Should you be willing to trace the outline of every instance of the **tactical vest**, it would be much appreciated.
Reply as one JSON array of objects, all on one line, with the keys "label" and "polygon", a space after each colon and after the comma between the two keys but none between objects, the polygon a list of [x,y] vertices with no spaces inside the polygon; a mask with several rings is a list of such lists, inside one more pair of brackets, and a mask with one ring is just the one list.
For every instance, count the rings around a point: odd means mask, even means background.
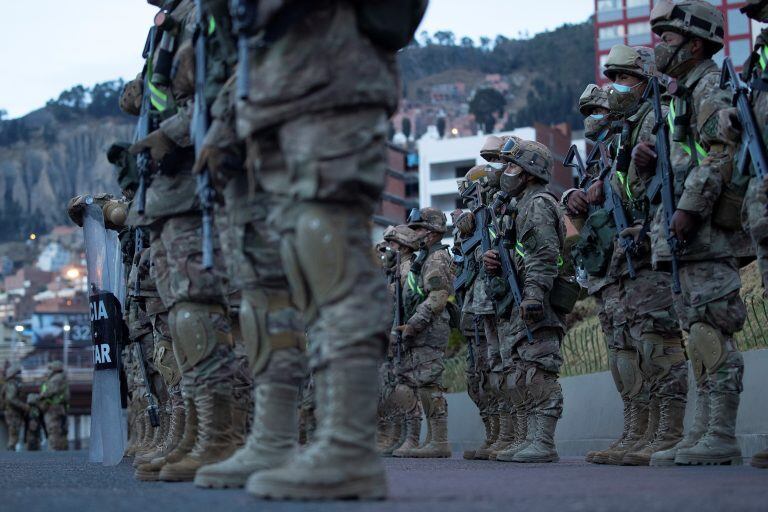
[{"label": "tactical vest", "polygon": [[428,248],[422,248],[414,254],[410,271],[406,278],[406,283],[403,289],[403,302],[404,312],[406,320],[411,318],[415,313],[418,306],[426,299],[428,294],[423,288],[423,284],[421,276],[424,264],[430,255],[439,250],[447,250],[448,246],[437,243]]}]

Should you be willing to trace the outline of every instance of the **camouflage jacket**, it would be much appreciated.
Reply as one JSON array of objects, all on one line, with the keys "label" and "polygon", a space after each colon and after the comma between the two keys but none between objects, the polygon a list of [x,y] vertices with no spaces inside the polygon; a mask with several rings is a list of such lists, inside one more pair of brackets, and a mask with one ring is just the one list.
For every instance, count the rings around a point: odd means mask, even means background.
[{"label": "camouflage jacket", "polygon": [[[416,338],[436,321],[448,321],[446,306],[449,298],[453,292],[453,263],[447,248],[438,242],[430,247],[416,252],[410,260],[407,269],[401,266],[401,278],[403,289],[403,300],[407,325],[411,327],[413,333]],[[424,258],[423,250],[427,252],[420,271],[413,266],[418,267],[420,257]]]},{"label": "camouflage jacket", "polygon": [[[749,238],[743,230],[726,230],[713,223],[713,215],[732,176],[736,140],[724,140],[722,134],[727,132],[720,125],[720,111],[731,107],[731,93],[719,88],[720,70],[712,59],[698,63],[682,80],[684,95],[672,99],[667,121],[671,132],[676,120],[686,128],[683,139],[675,142],[674,135],[670,132],[670,156],[674,177],[677,208],[697,214],[703,222],[688,244],[680,250],[679,259],[684,260],[703,260],[733,257],[747,257],[753,252]],[[664,254],[669,254],[664,223],[663,208],[658,208],[651,233],[654,264],[664,259]]]},{"label": "camouflage jacket", "polygon": [[[194,67],[189,60],[195,58],[190,48],[195,30],[196,12],[194,0],[182,0],[169,14],[178,24],[178,32],[175,43],[172,69],[176,70],[172,79],[168,85],[152,85],[151,92],[154,107],[158,110],[161,121],[158,129],[178,146],[174,152],[171,168],[164,162],[162,171],[154,173],[147,189],[145,212],[141,217],[132,209],[129,214],[130,225],[146,226],[166,217],[196,211],[200,208],[196,192],[196,182],[191,170],[194,159],[193,143],[190,134],[193,101]],[[145,71],[150,74],[150,82],[152,82],[152,71],[160,54],[159,44],[155,44],[155,54],[149,57]]]},{"label": "camouflage jacket", "polygon": [[61,372],[56,372],[49,376],[40,386],[40,401],[52,405],[57,405],[62,404],[66,405],[69,401],[69,386],[65,375]]},{"label": "camouflage jacket", "polygon": [[314,3],[310,13],[301,15],[308,8],[296,0],[282,0],[286,11],[292,11],[298,15],[289,25],[287,32],[268,46],[262,46],[251,52],[247,68],[250,87],[248,101],[238,101],[237,132],[243,140],[253,133],[277,126],[306,114],[335,109],[347,109],[365,106],[386,108],[391,114],[397,106],[399,88],[394,55],[374,45],[358,28],[355,0],[332,0]]},{"label": "camouflage jacket", "polygon": [[[558,206],[557,201],[543,186],[538,184],[529,187],[518,200],[515,208],[508,212],[503,219],[505,224],[505,236],[509,236],[511,230],[515,237],[514,252],[514,261],[521,283],[523,298],[541,301],[544,306],[544,317],[542,321],[530,326],[532,331],[544,327],[555,328],[564,331],[563,319],[549,305],[549,295],[560,272],[566,229],[562,212]],[[514,305],[511,311],[511,327],[510,332],[516,340],[524,338],[526,325],[520,317],[519,309]]]},{"label": "camouflage jacket", "polygon": [[26,403],[21,398],[20,393],[21,379],[17,377],[6,380],[3,391],[6,415],[10,412],[23,415],[26,408]]}]

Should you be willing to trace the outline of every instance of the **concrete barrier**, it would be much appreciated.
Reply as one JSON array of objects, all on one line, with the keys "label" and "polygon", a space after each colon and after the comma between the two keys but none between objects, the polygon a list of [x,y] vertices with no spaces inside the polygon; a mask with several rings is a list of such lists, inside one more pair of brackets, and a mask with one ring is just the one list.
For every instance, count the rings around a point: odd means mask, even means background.
[{"label": "concrete barrier", "polygon": [[[622,429],[622,404],[609,372],[591,374],[561,379],[564,396],[564,413],[556,432],[556,440],[559,453],[564,456],[580,456],[593,449],[603,449],[619,435]],[[768,350],[754,350],[744,353],[745,368],[744,391],[741,396],[741,402],[737,424],[737,435],[745,457],[768,447]],[[457,393],[448,395],[449,440],[456,451],[480,445],[484,438],[484,430],[477,409],[466,393]],[[692,423],[695,385],[691,374],[689,401],[685,422],[686,428]]]}]

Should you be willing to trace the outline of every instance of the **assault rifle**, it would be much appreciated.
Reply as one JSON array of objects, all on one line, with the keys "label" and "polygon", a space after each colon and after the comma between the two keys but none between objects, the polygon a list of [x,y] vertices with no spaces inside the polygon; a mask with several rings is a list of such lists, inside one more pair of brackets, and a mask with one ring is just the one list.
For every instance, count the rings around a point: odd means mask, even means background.
[{"label": "assault rifle", "polygon": [[615,227],[617,240],[624,251],[627,263],[629,275],[631,279],[636,279],[636,274],[633,263],[632,255],[636,254],[637,250],[634,238],[631,236],[621,236],[621,233],[630,226],[628,219],[624,210],[621,197],[615,190],[611,182],[610,177],[612,168],[608,154],[607,148],[603,142],[598,142],[595,146],[597,155],[587,162],[588,166],[596,165],[598,170],[597,179],[603,183],[604,202],[603,206],[606,210],[611,212]]},{"label": "assault rifle", "polygon": [[668,244],[671,252],[672,280],[672,290],[676,295],[681,292],[678,255],[680,248],[680,243],[677,237],[670,229],[672,218],[676,208],[674,185],[674,177],[670,157],[669,136],[669,128],[662,110],[660,89],[658,78],[652,77],[645,92],[643,101],[651,101],[654,110],[655,122],[652,132],[656,137],[655,149],[658,156],[655,175],[647,186],[646,198],[651,202],[655,202],[657,196],[660,192]]},{"label": "assault rifle", "polygon": [[720,84],[721,90],[730,87],[733,96],[732,103],[736,107],[739,121],[742,127],[742,136],[743,142],[739,152],[738,171],[741,176],[749,175],[750,162],[754,170],[754,174],[758,179],[763,180],[768,176],[768,153],[752,108],[749,99],[749,90],[736,72],[730,57],[724,59]]},{"label": "assault rifle", "polygon": [[[482,234],[477,228],[478,224],[478,219],[476,215],[475,220],[475,231],[471,237],[459,243],[460,250],[463,260],[462,271],[454,280],[454,289],[457,296],[465,294],[471,272],[471,268],[467,263],[467,258],[472,256],[476,247],[481,242]],[[471,199],[471,197],[477,189],[476,181],[461,193],[461,197],[467,204]]]},{"label": "assault rifle", "polygon": [[[151,101],[150,85],[152,76],[152,66],[151,61],[155,51],[155,44],[157,37],[157,27],[153,26],[149,31],[144,50],[142,56],[146,62],[144,70],[142,100],[139,118],[134,139],[135,141],[142,140],[157,128]],[[151,171],[151,158],[149,150],[145,149],[137,155],[138,185],[136,193],[136,207],[138,215],[143,215],[145,211],[146,197],[146,192]]]},{"label": "assault rifle", "polygon": [[134,295],[139,297],[141,288],[140,285],[141,281],[139,263],[141,255],[144,249],[143,244],[143,232],[141,227],[136,227],[134,231],[134,260],[136,260],[136,275],[134,285]]},{"label": "assault rifle", "polygon": [[[502,276],[508,289],[507,295],[501,300],[494,300],[497,316],[502,315],[509,306],[512,300],[519,307],[523,299],[521,283],[512,255],[513,245],[516,241],[511,239],[506,231],[502,236],[502,227],[499,219],[495,213],[499,211],[511,201],[511,197],[504,192],[499,192],[494,201],[488,210],[491,220],[491,224],[498,235],[497,240],[496,249],[499,255],[502,271]],[[533,343],[533,337],[530,329],[526,326],[526,336],[529,342]]]},{"label": "assault rifle", "polygon": [[145,390],[144,396],[147,401],[147,414],[152,427],[158,427],[160,424],[158,412],[158,407],[152,392],[150,380],[148,380],[145,357],[141,341],[138,339],[133,342],[136,348],[136,357],[138,358],[139,366],[144,384]]},{"label": "assault rifle", "polygon": [[[395,251],[395,267],[393,275],[395,290],[395,323],[398,327],[404,324],[404,308],[403,303],[401,275],[400,267],[401,263],[401,256],[399,251]],[[401,361],[403,344],[403,338],[402,331],[398,330],[396,332],[396,360],[398,363]]]},{"label": "assault rifle", "polygon": [[[202,0],[196,0],[197,11],[196,15],[195,66],[195,88],[193,117],[191,125],[191,136],[194,142],[196,159],[200,155],[203,145],[204,139],[209,127],[208,108],[205,93],[205,89],[207,65],[206,46],[207,27],[205,23],[206,18]],[[205,269],[211,269],[213,265],[213,204],[215,192],[211,184],[210,171],[204,167],[197,176],[197,194],[201,204],[202,214],[202,264]]]},{"label": "assault rifle", "polygon": [[238,40],[238,63],[236,89],[238,99],[247,100],[249,95],[249,39],[255,35],[254,28],[257,24],[258,16],[258,0],[230,0],[230,11],[232,19],[232,25],[233,31]]}]

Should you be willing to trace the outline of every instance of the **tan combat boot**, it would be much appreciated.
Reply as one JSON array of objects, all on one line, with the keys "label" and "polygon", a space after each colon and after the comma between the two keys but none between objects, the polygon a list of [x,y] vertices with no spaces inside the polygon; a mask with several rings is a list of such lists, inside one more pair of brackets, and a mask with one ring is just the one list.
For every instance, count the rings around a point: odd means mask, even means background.
[{"label": "tan combat boot", "polygon": [[738,393],[726,393],[711,391],[710,396],[710,417],[706,433],[699,440],[696,444],[688,448],[678,448],[674,463],[680,465],[741,465],[743,461],[740,448],[735,436],[736,420],[740,397]]},{"label": "tan combat boot", "polygon": [[198,389],[195,395],[195,404],[198,420],[198,433],[195,446],[181,461],[167,464],[160,470],[159,479],[165,481],[192,481],[197,470],[204,465],[216,463],[230,457],[243,442],[243,434],[234,428],[234,402],[231,394],[218,392],[206,389]]},{"label": "tan combat boot", "polygon": [[605,464],[607,460],[606,450],[611,450],[615,448],[625,439],[629,432],[631,404],[627,398],[622,398],[623,404],[623,429],[619,438],[612,443],[604,450],[596,450],[588,452],[585,457],[586,462],[598,464]]},{"label": "tan combat boot", "polygon": [[534,430],[531,442],[523,448],[515,452],[511,461],[519,463],[538,463],[559,462],[559,457],[555,447],[554,439],[557,422],[562,414],[563,398],[560,383],[554,378],[531,384],[527,393],[531,398],[534,408],[532,416],[534,420],[527,428]]},{"label": "tan combat boot", "polygon": [[463,452],[462,457],[467,460],[475,460],[476,451],[486,449],[493,443],[490,440],[492,436],[492,428],[490,416],[480,416],[484,426],[485,436],[483,443],[479,448],[466,450]]},{"label": "tan combat boot", "polygon": [[762,469],[768,469],[768,450],[764,450],[758,453],[752,456],[751,462],[751,466]]},{"label": "tan combat boot", "polygon": [[487,440],[487,446],[481,447],[475,451],[474,458],[478,460],[488,460],[491,452],[490,448],[496,440],[497,440],[500,428],[500,419],[498,414],[493,414],[488,416],[490,427],[490,435]]},{"label": "tan combat boot", "polygon": [[595,463],[599,463],[598,460],[605,460],[604,464],[616,465],[620,465],[624,455],[643,437],[647,429],[649,420],[649,404],[643,400],[632,400],[631,404],[629,432],[625,438],[613,448],[598,455],[604,455],[604,458],[594,458]]},{"label": "tan combat boot", "polygon": [[706,383],[697,386],[696,406],[693,425],[682,439],[676,445],[665,450],[658,451],[652,454],[650,461],[650,466],[674,466],[676,454],[678,449],[689,448],[696,444],[706,431],[710,416],[709,385]]},{"label": "tan combat boot", "polygon": [[392,457],[405,458],[413,457],[412,453],[419,447],[419,441],[422,421],[421,416],[406,416],[405,423],[405,441],[396,449],[392,451]]},{"label": "tan combat boot", "polygon": [[535,431],[535,417],[528,408],[521,408],[515,410],[516,417],[515,422],[514,442],[508,446],[505,450],[501,451],[496,454],[495,460],[503,462],[511,462],[517,452],[525,448],[533,442]]},{"label": "tan combat boot", "polygon": [[649,401],[648,418],[648,423],[645,431],[640,439],[633,445],[626,450],[621,458],[620,465],[630,465],[624,462],[624,458],[628,453],[639,452],[643,450],[653,442],[655,434],[659,426],[660,414],[660,408],[661,404],[660,399],[654,397]]},{"label": "tan combat boot", "polygon": [[451,451],[447,439],[447,403],[440,388],[432,387],[434,388],[425,388],[422,393],[422,401],[427,418],[429,428],[427,439],[423,445],[413,451],[412,456],[418,458],[451,458]]},{"label": "tan combat boot", "polygon": [[644,466],[648,466],[654,453],[674,447],[682,438],[683,434],[683,422],[686,404],[685,401],[679,400],[662,399],[661,404],[658,425],[652,442],[646,445],[642,450],[629,452],[622,459],[622,465]]},{"label": "tan combat boot", "polygon": [[194,402],[191,398],[184,398],[184,410],[183,421],[181,426],[182,436],[177,444],[166,456],[156,458],[149,462],[138,466],[134,475],[137,480],[144,481],[157,481],[163,466],[180,461],[193,449],[197,438],[197,414]]},{"label": "tan combat boot", "polygon": [[499,431],[496,439],[489,449],[489,460],[496,460],[497,455],[509,447],[515,440],[514,434],[515,432],[517,419],[515,413],[505,412],[499,413]]},{"label": "tan combat boot", "polygon": [[131,436],[129,444],[124,453],[124,457],[133,457],[138,449],[142,440],[143,441],[145,424],[141,414],[137,410],[131,423],[130,432]]},{"label": "tan combat boot", "polygon": [[294,456],[281,468],[258,472],[249,478],[246,486],[247,492],[262,498],[315,500],[352,498],[361,499],[384,499],[387,491],[384,469],[375,449],[376,405],[379,385],[374,377],[379,369],[376,362],[334,360],[317,372],[325,375],[316,384],[328,389],[318,393],[317,409],[319,417],[316,441]]},{"label": "tan combat boot", "polygon": [[376,451],[381,455],[383,455],[386,449],[392,442],[391,438],[392,432],[392,427],[393,423],[390,418],[379,416],[377,420],[376,447]]},{"label": "tan combat boot", "polygon": [[143,464],[150,462],[154,459],[167,456],[178,444],[182,437],[184,430],[184,410],[183,403],[180,401],[172,405],[166,437],[162,446],[157,450],[141,457],[137,457],[133,467],[137,468]]},{"label": "tan combat boot", "polygon": [[136,452],[133,463],[134,468],[141,464],[151,461],[154,456],[162,447],[167,435],[170,421],[170,415],[166,412],[164,407],[158,407],[159,426],[151,429],[152,433],[152,437],[146,448]]},{"label": "tan combat boot", "polygon": [[391,443],[387,446],[385,448],[381,455],[385,457],[391,457],[393,451],[399,447],[405,441],[404,415],[400,414],[396,414],[390,418],[391,429],[389,434]]},{"label": "tan combat boot", "polygon": [[298,387],[280,384],[261,384],[255,389],[254,414],[254,426],[245,445],[227,459],[217,463],[204,466],[197,470],[194,481],[196,486],[210,488],[222,488],[243,487],[250,475],[262,470],[278,467],[285,463],[295,446],[298,433],[297,407],[298,403]]}]

